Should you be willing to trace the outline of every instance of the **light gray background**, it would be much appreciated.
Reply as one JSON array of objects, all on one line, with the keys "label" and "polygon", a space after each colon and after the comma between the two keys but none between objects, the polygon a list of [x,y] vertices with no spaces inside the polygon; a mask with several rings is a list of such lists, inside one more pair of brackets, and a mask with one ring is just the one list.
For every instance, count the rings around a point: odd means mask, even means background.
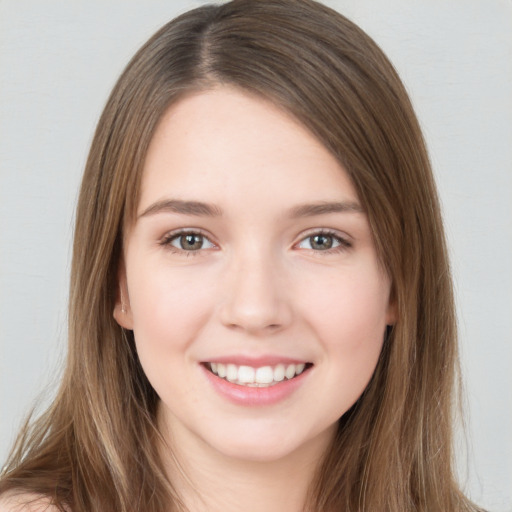
[{"label": "light gray background", "polygon": [[[461,440],[458,448],[460,472],[467,491],[476,500],[495,512],[512,511],[512,154],[512,0],[391,0],[333,0],[326,2],[358,23],[380,44],[397,67],[410,92],[427,139],[442,198],[453,264],[459,312],[463,374],[467,396],[468,451]],[[0,458],[3,462],[20,421],[43,387],[57,378],[65,347],[66,302],[73,212],[78,184],[96,121],[114,81],[132,54],[156,29],[179,12],[204,3],[199,1],[83,0],[0,0]]]}]

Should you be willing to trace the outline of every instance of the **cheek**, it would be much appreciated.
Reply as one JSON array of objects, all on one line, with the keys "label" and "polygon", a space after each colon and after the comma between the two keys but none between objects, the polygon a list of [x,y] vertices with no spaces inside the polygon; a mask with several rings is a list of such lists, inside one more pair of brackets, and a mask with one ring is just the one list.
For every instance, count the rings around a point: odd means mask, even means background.
[{"label": "cheek", "polygon": [[345,340],[349,344],[352,339],[356,345],[358,341],[370,340],[375,332],[383,333],[385,328],[388,309],[390,287],[386,278],[379,273],[378,269],[371,267],[361,269],[353,268],[340,272],[333,272],[321,279],[315,278],[306,283],[301,293],[303,297],[304,311],[309,311],[309,318],[324,331],[327,339],[336,338],[337,333],[346,335]]},{"label": "cheek", "polygon": [[198,286],[197,280],[182,270],[177,272],[164,268],[160,270],[155,267],[139,274],[128,283],[130,294],[130,305],[133,317],[133,329],[139,356],[143,365],[169,365],[178,353],[183,356],[211,314],[214,302],[212,296],[212,287],[203,281],[202,286]]},{"label": "cheek", "polygon": [[328,382],[343,389],[340,399],[344,401],[341,408],[350,406],[361,394],[371,378],[381,352],[385,333],[388,304],[389,284],[377,271],[372,268],[366,271],[341,273],[324,282],[325,286],[317,280],[310,282],[304,303],[304,315],[311,329],[315,331],[328,361]]}]

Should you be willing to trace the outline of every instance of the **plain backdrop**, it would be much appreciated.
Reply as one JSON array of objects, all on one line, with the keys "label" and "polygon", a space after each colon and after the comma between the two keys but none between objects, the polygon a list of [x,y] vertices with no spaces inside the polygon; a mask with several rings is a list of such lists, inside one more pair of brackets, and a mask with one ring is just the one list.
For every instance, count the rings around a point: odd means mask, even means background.
[{"label": "plain backdrop", "polygon": [[[426,136],[443,203],[454,274],[459,316],[463,374],[466,392],[467,445],[459,438],[457,450],[461,479],[468,494],[494,512],[512,511],[512,0],[338,0],[325,2],[358,23],[375,39],[393,61],[408,88]],[[4,460],[20,422],[32,404],[44,405],[45,386],[56,383],[66,344],[66,303],[74,206],[80,179],[94,127],[112,85],[132,54],[155,30],[178,13],[204,3],[199,1],[141,0],[0,0],[0,461]]]}]

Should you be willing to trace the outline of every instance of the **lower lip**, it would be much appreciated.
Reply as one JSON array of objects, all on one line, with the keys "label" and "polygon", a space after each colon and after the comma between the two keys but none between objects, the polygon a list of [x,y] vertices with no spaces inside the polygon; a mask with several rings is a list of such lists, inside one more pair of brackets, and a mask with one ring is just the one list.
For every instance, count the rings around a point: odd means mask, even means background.
[{"label": "lower lip", "polygon": [[201,364],[204,373],[210,384],[216,392],[234,404],[248,406],[260,406],[273,405],[286,399],[297,390],[308,376],[310,369],[305,370],[304,372],[290,380],[284,380],[274,385],[266,387],[256,387],[244,386],[232,383],[214,374]]}]

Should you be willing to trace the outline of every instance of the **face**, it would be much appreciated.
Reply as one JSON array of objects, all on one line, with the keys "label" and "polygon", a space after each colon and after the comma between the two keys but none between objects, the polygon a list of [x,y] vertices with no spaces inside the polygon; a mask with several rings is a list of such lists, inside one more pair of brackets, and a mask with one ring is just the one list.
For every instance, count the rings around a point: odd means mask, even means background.
[{"label": "face", "polygon": [[332,437],[338,419],[354,404],[369,382],[380,354],[386,325],[394,321],[393,307],[389,304],[390,282],[378,262],[368,222],[348,175],[338,162],[307,129],[271,103],[231,88],[222,87],[186,97],[169,109],[155,133],[146,159],[136,220],[126,234],[120,296],[114,315],[123,327],[133,330],[142,367],[160,398],[159,417],[180,447],[201,446],[224,456],[252,460],[278,459]]}]

